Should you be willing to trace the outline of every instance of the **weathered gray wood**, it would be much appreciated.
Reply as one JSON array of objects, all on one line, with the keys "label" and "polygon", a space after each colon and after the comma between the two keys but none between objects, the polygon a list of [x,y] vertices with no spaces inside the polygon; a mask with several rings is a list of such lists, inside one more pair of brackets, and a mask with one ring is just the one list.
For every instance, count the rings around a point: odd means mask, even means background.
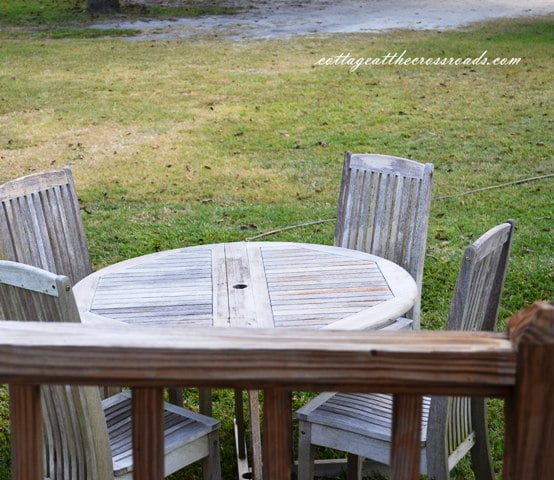
[{"label": "weathered gray wood", "polygon": [[235,411],[236,438],[236,442],[238,447],[237,451],[238,459],[241,460],[246,459],[245,427],[244,420],[244,412],[243,391],[239,389],[235,389],[234,393]]},{"label": "weathered gray wood", "polygon": [[299,480],[312,480],[314,476],[314,471],[315,449],[311,440],[311,423],[300,420],[299,422],[298,459],[298,466],[297,475]]},{"label": "weathered gray wood", "polygon": [[[42,387],[42,396],[45,439],[45,477],[54,480],[83,480],[87,478],[107,479],[112,477],[130,478],[132,467],[130,429],[126,438],[122,433],[119,425],[114,431],[112,423],[107,423],[98,388],[64,385],[62,380]],[[69,279],[28,265],[0,260],[0,302],[2,314],[7,318],[20,321],[0,323],[24,326],[31,320],[39,320],[42,325],[61,326],[68,324],[80,326],[79,312],[73,295]],[[169,474],[191,463],[207,456],[214,449],[208,445],[208,436],[216,435],[219,422],[183,409],[164,404],[165,416],[172,415],[174,419],[165,431],[166,449],[166,470]],[[120,394],[106,400],[105,406],[118,406],[117,424],[130,423],[130,398],[128,394]],[[46,371],[53,354],[42,352],[42,368]],[[70,369],[79,363],[86,367],[87,361],[81,358],[65,364]],[[151,470],[143,471],[143,478],[155,478]],[[109,436],[116,431],[118,438],[116,442]],[[212,472],[217,472],[219,467],[213,463]],[[219,457],[210,457],[210,462],[219,461]],[[66,339],[65,335],[58,335],[62,343]],[[184,427],[175,429],[179,421]],[[31,438],[29,442],[31,447],[36,446]],[[122,406],[125,402],[129,403],[127,410]],[[127,458],[125,464],[119,457]]]},{"label": "weathered gray wood", "polygon": [[91,273],[92,269],[72,173],[68,167],[62,170],[35,174],[17,179],[0,186],[0,258],[36,266],[57,274],[68,276],[74,284]]},{"label": "weathered gray wood", "polygon": [[[218,421],[190,411],[185,416],[181,415],[182,408],[164,403],[164,468],[166,476],[186,465],[206,458],[211,465],[212,469],[217,471],[218,457],[208,458],[209,452],[213,450],[209,438],[213,433],[217,435]],[[126,479],[131,477],[133,472],[131,413],[132,399],[130,392],[124,392],[106,399],[102,403],[105,413],[110,444],[112,449],[114,472],[115,477]],[[206,462],[202,463],[206,466]]]},{"label": "weathered gray wood", "polygon": [[[512,220],[491,229],[465,250],[447,321],[447,329],[467,331],[480,330],[491,331],[495,329],[515,225]],[[485,406],[484,401],[453,397],[449,401],[439,400],[432,404],[430,414],[429,447],[427,451],[428,473],[439,479],[448,477],[448,472],[459,458],[470,450],[476,462],[475,472],[479,480],[492,480],[494,476],[489,450]],[[448,439],[445,453],[437,447],[444,445],[444,438]],[[442,425],[442,420],[446,420],[445,432],[437,425]]]},{"label": "weathered gray wood", "polygon": [[403,267],[411,274],[416,281],[419,292],[418,299],[413,309],[407,316],[414,321],[414,328],[419,328],[419,312],[424,260],[431,195],[433,165],[420,163],[398,157],[370,154],[352,154],[348,152],[345,156],[335,232],[335,245],[368,252],[386,258]]},{"label": "weathered gray wood", "polygon": [[227,287],[227,274],[225,258],[225,249],[224,245],[218,245],[211,248],[212,258],[212,285],[213,290],[212,294],[213,316],[213,326],[218,327],[224,327],[229,326],[230,319],[229,304],[229,299]]},{"label": "weathered gray wood", "polygon": [[255,480],[262,480],[263,476],[262,471],[262,448],[261,429],[259,391],[255,390],[248,390],[249,408],[249,414],[251,437],[252,459],[252,478]]},{"label": "weathered gray wood", "polygon": [[[390,397],[381,395],[323,394],[296,412],[303,424],[310,423],[313,444],[336,448],[388,464],[387,452],[390,447]],[[421,471],[436,479],[447,479],[449,470],[470,450],[475,461],[477,479],[492,480],[493,476],[489,452],[486,419],[483,400],[464,397],[433,397],[430,405],[424,401],[421,455]],[[465,251],[447,323],[447,330],[473,331],[478,330],[492,331],[496,322],[514,228],[513,222],[507,222],[488,231]],[[402,329],[404,322],[389,326],[389,330]],[[308,471],[307,467],[299,464],[299,471]],[[306,460],[306,454],[298,457]]]},{"label": "weathered gray wood", "polygon": [[207,434],[208,451],[208,455],[203,458],[202,462],[203,474],[204,480],[221,480],[221,470],[220,451],[219,436],[217,431]]},{"label": "weathered gray wood", "polygon": [[247,243],[247,252],[250,274],[250,278],[253,298],[255,299],[255,310],[256,326],[263,328],[270,328],[274,327],[273,313],[269,290],[269,283],[266,277],[264,258],[262,256],[262,250],[257,244]]},{"label": "weathered gray wood", "polygon": [[248,258],[246,243],[225,244],[225,256],[227,275],[227,288],[229,300],[230,319],[234,325],[241,327],[256,326],[256,314],[255,301],[253,295],[251,275]]},{"label": "weathered gray wood", "polygon": [[141,257],[112,266],[90,275],[75,287],[78,303],[85,322],[116,321],[128,323],[208,325],[218,326],[285,327],[298,327],[350,329],[381,328],[409,310],[417,297],[417,287],[408,273],[389,261],[361,252],[326,246],[272,242],[253,242],[192,247]]},{"label": "weathered gray wood", "polygon": [[[36,276],[36,268],[15,262],[4,262],[3,267],[0,273],[0,283],[11,286],[18,287],[23,289],[48,295],[59,298],[60,294],[58,290],[57,280],[60,278],[55,274]],[[67,286],[70,288],[68,282]]]},{"label": "weathered gray wood", "polygon": [[[58,480],[85,478],[85,472],[98,472],[98,476],[111,475],[112,470],[105,424],[100,404],[99,392],[97,388],[53,385],[42,387],[43,418],[46,435],[45,453],[46,477]],[[0,300],[3,315],[7,318],[23,321],[31,319],[46,322],[79,323],[79,315],[68,278],[45,271],[29,265],[6,261],[0,261]]]},{"label": "weathered gray wood", "polygon": [[74,284],[89,274],[92,270],[78,202],[71,170],[67,168],[59,171],[40,173],[14,180],[0,186],[0,254],[5,259],[33,265],[55,273],[68,276]]}]

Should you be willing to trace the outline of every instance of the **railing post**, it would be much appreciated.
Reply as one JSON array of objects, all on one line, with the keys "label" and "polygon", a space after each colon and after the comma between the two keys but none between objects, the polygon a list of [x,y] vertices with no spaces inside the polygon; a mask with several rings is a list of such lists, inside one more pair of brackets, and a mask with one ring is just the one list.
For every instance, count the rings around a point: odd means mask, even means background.
[{"label": "railing post", "polygon": [[421,432],[422,398],[420,395],[401,395],[395,394],[393,397],[393,409],[391,451],[390,465],[391,467],[391,480],[418,480],[420,476]]},{"label": "railing post", "polygon": [[545,302],[533,304],[510,319],[508,327],[511,340],[517,352],[516,386],[512,397],[507,399],[506,410],[506,430],[504,476],[507,480],[524,479],[541,479],[554,478],[554,457],[549,453],[554,443],[554,304]]},{"label": "railing post", "polygon": [[163,388],[132,388],[133,454],[133,480],[164,480],[164,469],[163,398]]},{"label": "railing post", "polygon": [[290,480],[291,476],[292,454],[292,413],[291,392],[280,389],[266,389],[264,392],[264,450],[263,461],[264,479],[269,480]]},{"label": "railing post", "polygon": [[43,441],[40,386],[30,385],[9,385],[9,395],[11,435],[12,480],[40,480],[44,479],[43,466]]}]

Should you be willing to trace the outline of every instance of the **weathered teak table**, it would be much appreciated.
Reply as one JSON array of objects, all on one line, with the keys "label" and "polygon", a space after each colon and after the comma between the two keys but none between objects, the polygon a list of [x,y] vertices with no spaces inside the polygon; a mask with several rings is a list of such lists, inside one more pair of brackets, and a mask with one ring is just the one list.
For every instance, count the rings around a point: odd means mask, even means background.
[{"label": "weathered teak table", "polygon": [[184,324],[194,326],[276,328],[289,327],[348,329],[378,329],[405,313],[413,306],[417,293],[416,283],[405,270],[390,261],[357,251],[335,247],[309,244],[270,242],[241,242],[190,247],[147,255],[119,263],[100,270],[85,278],[74,287],[83,322],[121,322],[131,324]]},{"label": "weathered teak table", "polygon": [[[93,273],[75,286],[76,299],[84,322],[121,322],[129,324],[172,325],[179,324],[212,327],[367,329],[382,329],[412,308],[417,295],[417,286],[411,276],[403,269],[390,261],[366,253],[336,247],[296,243],[262,242],[241,242],[190,247],[143,256],[116,264]],[[261,450],[259,428],[253,427],[253,457],[254,478],[261,478]],[[239,438],[243,438],[241,421],[242,393],[238,402]],[[257,406],[257,392],[250,392],[251,405]],[[258,412],[251,409],[251,423],[259,420]],[[202,407],[203,413],[210,414],[210,404],[207,400]],[[238,442],[239,457],[244,458],[243,442]],[[282,397],[271,401],[276,403],[290,401]],[[239,463],[239,475],[248,467]],[[266,415],[270,408],[267,398]]]}]

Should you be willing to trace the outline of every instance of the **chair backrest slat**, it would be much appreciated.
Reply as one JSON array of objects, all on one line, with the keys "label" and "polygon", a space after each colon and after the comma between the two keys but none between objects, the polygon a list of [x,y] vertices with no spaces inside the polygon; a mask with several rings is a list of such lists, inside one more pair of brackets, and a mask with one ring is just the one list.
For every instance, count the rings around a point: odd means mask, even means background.
[{"label": "chair backrest slat", "polygon": [[500,306],[500,299],[505,279],[514,227],[514,222],[509,221],[488,231],[464,252],[460,274],[457,282],[447,323],[447,330],[494,330]]},{"label": "chair backrest slat", "polygon": [[[425,249],[431,197],[431,186],[433,170],[432,164],[421,164],[411,160],[383,155],[347,153],[344,161],[335,234],[334,245],[364,251],[386,258],[402,266],[413,276],[421,292]],[[413,310],[407,316],[413,319],[415,328],[419,327],[419,300]]]},{"label": "chair backrest slat", "polygon": [[[113,478],[112,458],[108,438],[107,426],[101,405],[100,394],[97,387],[56,386],[41,386],[43,409],[45,448],[45,476],[51,480],[79,480]],[[0,261],[0,302],[2,319],[25,321],[29,320],[47,322],[80,322],[79,314],[72,290],[70,281],[67,277],[48,272],[29,265],[7,261]]]},{"label": "chair backrest slat", "polygon": [[[476,331],[493,331],[496,325],[515,226],[514,222],[510,220],[491,229],[465,250],[447,321],[447,330]],[[428,437],[428,465],[434,462],[455,464],[457,460],[448,457],[454,454],[457,448],[473,434],[472,415],[472,399],[465,397],[433,397],[430,407]],[[444,444],[444,438],[446,438],[446,450],[442,453],[441,448]],[[429,457],[431,451],[434,458]]]},{"label": "chair backrest slat", "polygon": [[0,186],[0,256],[5,259],[36,266],[54,273],[67,275],[74,284],[92,272],[89,254],[73,179],[70,168],[59,171],[40,173],[17,179]]}]

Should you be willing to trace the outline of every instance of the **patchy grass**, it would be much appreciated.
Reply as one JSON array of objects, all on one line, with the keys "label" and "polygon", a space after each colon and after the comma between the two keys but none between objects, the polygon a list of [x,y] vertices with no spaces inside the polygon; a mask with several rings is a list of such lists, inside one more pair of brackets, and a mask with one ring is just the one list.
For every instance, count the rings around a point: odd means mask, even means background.
[{"label": "patchy grass", "polygon": [[80,28],[63,28],[61,29],[53,29],[39,34],[39,38],[61,39],[87,38],[110,37],[132,36],[140,33],[140,30],[134,29],[122,29],[118,28],[108,29]]},{"label": "patchy grass", "polygon": [[[104,18],[112,18],[115,13],[97,14],[91,14],[86,10],[87,0],[3,0],[0,4],[0,26],[39,26],[46,27],[67,24],[77,25]],[[170,1],[164,6],[149,6],[122,0],[121,5],[121,11],[117,14],[120,19],[153,18],[193,17],[205,15],[213,15],[232,14],[238,12],[239,8],[214,5],[205,5],[205,2],[197,1],[190,1],[186,5],[172,6]]]},{"label": "patchy grass", "polygon": [[81,0],[5,0],[0,3],[0,25],[15,25],[19,26],[32,25],[45,25],[71,23],[81,23],[89,21],[91,18],[90,14],[86,11],[86,0]]},{"label": "patchy grass", "polygon": [[[335,215],[343,151],[387,153],[435,163],[434,196],[441,196],[512,180],[552,173],[552,44],[554,33],[552,18],[493,22],[466,31],[365,34],[234,43],[211,40],[178,42],[125,42],[115,39],[42,40],[28,34],[2,38],[0,45],[0,182],[34,172],[71,165],[75,175],[95,268],[137,255],[181,246],[243,239],[264,230]],[[423,297],[423,328],[443,328],[463,249],[491,226],[513,217],[518,223],[499,327],[503,330],[506,317],[530,302],[553,295],[552,178],[432,203]],[[520,65],[509,67],[363,67],[352,73],[345,67],[313,66],[319,58],[348,52],[357,57],[371,57],[405,50],[412,56],[478,56],[486,49],[489,56],[523,57]],[[215,416],[223,417],[224,479],[234,476],[230,423],[232,396],[221,390]],[[333,224],[329,223],[280,233],[271,239],[331,243]],[[502,456],[501,401],[492,401],[490,408],[494,457],[498,473]],[[455,471],[456,479],[472,478],[466,460]],[[194,478],[188,471],[174,478]],[[186,400],[194,404],[194,392]]]}]

